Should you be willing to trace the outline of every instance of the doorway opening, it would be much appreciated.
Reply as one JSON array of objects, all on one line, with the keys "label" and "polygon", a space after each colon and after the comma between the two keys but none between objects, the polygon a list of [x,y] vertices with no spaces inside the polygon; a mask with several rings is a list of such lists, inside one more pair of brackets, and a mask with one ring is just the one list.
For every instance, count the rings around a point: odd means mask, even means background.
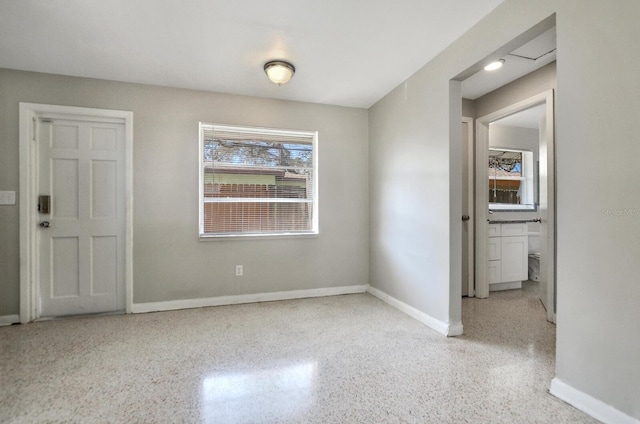
[{"label": "doorway opening", "polygon": [[[528,280],[537,282],[539,298],[547,311],[547,319],[555,323],[555,235],[554,102],[553,89],[542,93],[478,118],[476,122],[476,221],[476,297],[488,297],[493,290],[522,288],[522,282]],[[530,283],[528,287],[536,286]]]},{"label": "doorway opening", "polygon": [[[460,81],[460,92],[450,91],[454,95],[462,97],[462,118],[473,122],[473,136],[469,142],[464,135],[467,123],[463,121],[461,202],[462,220],[458,219],[463,246],[451,254],[461,254],[460,268],[461,278],[451,283],[463,286],[451,291],[460,301],[463,296],[484,298],[489,296],[489,291],[497,288],[514,289],[516,285],[504,284],[500,287],[489,283],[489,278],[496,278],[496,262],[489,263],[489,222],[502,220],[525,221],[519,230],[525,238],[516,243],[514,238],[500,242],[510,242],[506,253],[519,259],[519,269],[526,268],[516,277],[512,270],[505,269],[506,279],[524,281],[529,279],[529,254],[539,254],[540,259],[534,257],[531,262],[539,266],[538,280],[533,286],[545,284],[540,295],[547,310],[547,320],[555,322],[555,249],[554,112],[554,93],[556,82],[555,16],[550,16],[458,75],[453,81]],[[535,148],[514,148],[512,143],[489,144],[490,127],[507,126],[516,126],[512,123],[496,121],[503,118],[512,119],[534,106],[544,107],[545,127],[534,130],[542,135],[537,139]],[[489,207],[489,157],[503,168],[500,172],[517,171],[509,175],[493,175],[492,208]],[[483,70],[484,64],[498,58],[505,58],[503,69],[492,74]],[[473,158],[465,171],[464,147],[473,144]],[[473,283],[469,285],[465,265],[473,263]],[[473,180],[466,183],[465,172],[473,174]],[[539,239],[541,247],[529,246],[529,238],[533,245]],[[546,168],[545,174],[538,171],[540,167]],[[474,193],[469,201],[468,190]],[[505,228],[507,232],[517,230]],[[505,69],[507,74],[499,75]],[[466,253],[473,259],[465,258]],[[536,222],[544,218],[544,223]]]}]

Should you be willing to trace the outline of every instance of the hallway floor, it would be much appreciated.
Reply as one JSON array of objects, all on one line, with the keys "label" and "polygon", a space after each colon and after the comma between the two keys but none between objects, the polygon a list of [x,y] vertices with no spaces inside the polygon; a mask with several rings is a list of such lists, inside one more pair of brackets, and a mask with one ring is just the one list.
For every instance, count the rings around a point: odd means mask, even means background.
[{"label": "hallway floor", "polygon": [[490,299],[463,299],[464,336],[448,339],[368,294],[364,294],[142,314],[69,319],[0,328],[0,422],[19,423],[65,422],[252,423],[591,423],[598,422],[546,393],[554,373],[555,327],[545,320],[545,312],[530,286],[526,289],[492,293]]}]

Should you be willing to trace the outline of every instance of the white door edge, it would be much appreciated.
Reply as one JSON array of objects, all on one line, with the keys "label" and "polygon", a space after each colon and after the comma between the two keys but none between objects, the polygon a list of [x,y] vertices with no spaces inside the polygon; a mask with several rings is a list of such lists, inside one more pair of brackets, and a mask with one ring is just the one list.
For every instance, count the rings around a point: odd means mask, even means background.
[{"label": "white door edge", "polygon": [[133,164],[133,112],[129,111],[111,110],[20,102],[19,107],[19,184],[20,250],[20,323],[26,323],[39,318],[38,296],[38,255],[36,239],[37,205],[37,181],[36,132],[35,118],[44,114],[54,114],[68,116],[92,116],[98,119],[116,119],[125,124],[125,184],[126,190],[125,199],[125,305],[126,313],[131,313],[133,300]]},{"label": "white door edge", "polygon": [[[476,197],[475,214],[475,238],[476,242],[475,257],[476,272],[475,279],[476,297],[485,298],[489,296],[488,268],[487,264],[488,258],[487,254],[488,232],[488,193],[483,183],[487,178],[487,167],[476,166],[476,178],[475,193]],[[499,119],[539,104],[545,104],[547,116],[551,118],[546,129],[547,134],[553,141],[554,125],[553,115],[554,111],[554,103],[553,90],[551,89],[484,116],[476,119],[476,164],[486,163],[488,159],[488,140],[489,124]],[[553,306],[553,287],[555,283],[555,279],[549,282],[551,286],[548,295],[550,299],[549,304]],[[553,228],[555,224],[555,220],[549,224]],[[555,249],[550,256],[555,258]],[[555,211],[552,215],[555,219]]]},{"label": "white door edge", "polygon": [[[471,212],[475,211],[474,206],[474,171],[473,173],[475,156],[474,151],[474,145],[473,141],[474,137],[474,128],[473,123],[474,119],[470,117],[462,117],[462,122],[468,124],[468,131],[467,144],[470,169],[468,173],[468,179],[467,183],[468,191],[468,199],[469,211]],[[469,273],[468,278],[468,297],[475,297],[475,268],[474,264],[475,260],[474,241],[475,216],[472,212],[471,220],[467,221],[469,238],[468,243],[468,269]]]}]

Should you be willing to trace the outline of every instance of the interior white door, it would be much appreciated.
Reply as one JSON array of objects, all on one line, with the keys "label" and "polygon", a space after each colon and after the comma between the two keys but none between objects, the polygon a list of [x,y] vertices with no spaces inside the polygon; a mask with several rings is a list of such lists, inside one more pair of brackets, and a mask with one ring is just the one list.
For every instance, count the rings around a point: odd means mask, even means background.
[{"label": "interior white door", "polygon": [[547,183],[547,171],[548,167],[547,156],[547,145],[544,139],[546,123],[544,117],[540,120],[539,131],[539,200],[539,204],[541,220],[540,227],[540,267],[539,290],[540,300],[547,311],[549,310],[548,297],[548,277],[545,270],[548,265],[548,256],[549,254],[546,241],[546,237],[548,237],[548,220],[547,222],[548,209],[547,194],[548,196]]},{"label": "interior white door", "polygon": [[549,112],[549,104],[547,110],[540,122],[539,131],[539,193],[540,197],[539,204],[541,221],[540,226],[540,279],[539,288],[540,298],[547,312],[548,321],[555,322],[555,207],[554,152],[554,145],[552,121],[548,117],[553,114]]},{"label": "interior white door", "polygon": [[38,193],[52,197],[48,213],[39,213],[40,225],[37,238],[39,275],[39,316],[44,317],[97,313],[125,310],[125,123],[102,118],[82,116],[49,118],[45,116],[38,119]]},{"label": "interior white door", "polygon": [[473,211],[473,160],[474,156],[473,149],[473,138],[472,118],[464,117],[462,123],[462,207],[462,279],[462,296],[474,296],[474,230],[473,221],[471,218]]}]

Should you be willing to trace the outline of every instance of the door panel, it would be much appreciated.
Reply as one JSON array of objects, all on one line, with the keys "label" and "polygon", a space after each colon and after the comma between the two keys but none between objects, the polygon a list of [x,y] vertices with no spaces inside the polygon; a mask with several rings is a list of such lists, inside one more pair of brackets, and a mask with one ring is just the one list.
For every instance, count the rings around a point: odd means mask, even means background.
[{"label": "door panel", "polygon": [[93,127],[92,130],[92,137],[91,139],[92,143],[91,150],[101,151],[117,151],[117,140],[118,136],[116,128],[109,128]]},{"label": "door panel", "polygon": [[49,283],[50,292],[52,298],[76,297],[80,295],[79,282],[79,241],[78,237],[52,237],[50,242],[49,257],[50,257],[51,271]]},{"label": "door panel", "polygon": [[38,231],[40,283],[40,316],[59,316],[117,311],[125,308],[125,238],[125,184],[124,171],[125,144],[124,123],[93,122],[90,117],[78,117],[74,119],[45,119],[39,121],[39,170],[39,194],[51,196],[51,214],[40,214],[40,221],[49,221],[50,227]]},{"label": "door panel", "polygon": [[[467,142],[469,127],[467,123],[463,122],[462,125],[462,215],[468,215],[468,189],[467,185],[468,173],[468,167]],[[468,243],[469,233],[468,226],[464,220],[462,226],[462,296],[468,296],[469,272],[469,266]]]},{"label": "door panel", "polygon": [[70,125],[58,124],[53,127],[50,142],[50,147],[57,149],[70,149],[77,150],[79,145],[79,128],[75,125]]},{"label": "door panel", "polygon": [[474,238],[473,210],[473,137],[472,118],[463,118],[462,127],[462,199],[462,215],[470,218],[462,221],[462,296],[474,296],[474,246],[473,242]]},{"label": "door panel", "polygon": [[540,120],[539,135],[539,193],[540,195],[539,204],[541,220],[540,227],[540,264],[539,293],[540,299],[545,309],[549,312],[548,293],[548,286],[549,284],[547,271],[549,253],[546,241],[549,236],[548,227],[548,165],[547,144],[545,139],[546,131],[546,121],[544,117]]},{"label": "door panel", "polygon": [[90,238],[92,242],[91,249],[91,272],[92,294],[107,294],[112,293],[117,290],[117,266],[118,262],[117,241],[117,237],[111,236],[99,236]]},{"label": "door panel", "polygon": [[556,297],[555,258],[555,181],[553,119],[553,110],[548,110],[553,106],[549,103],[545,114],[540,122],[539,157],[539,172],[540,198],[539,202],[541,219],[540,230],[540,298],[547,312],[547,320],[555,322]]},{"label": "door panel", "polygon": [[91,218],[108,218],[115,219],[117,216],[117,161],[92,160],[91,165]]},{"label": "door panel", "polygon": [[79,215],[78,204],[78,187],[79,183],[78,179],[79,175],[78,164],[78,159],[70,159],[52,158],[50,167],[51,171],[51,193],[55,193],[52,203],[52,218],[61,219],[77,219]]}]

